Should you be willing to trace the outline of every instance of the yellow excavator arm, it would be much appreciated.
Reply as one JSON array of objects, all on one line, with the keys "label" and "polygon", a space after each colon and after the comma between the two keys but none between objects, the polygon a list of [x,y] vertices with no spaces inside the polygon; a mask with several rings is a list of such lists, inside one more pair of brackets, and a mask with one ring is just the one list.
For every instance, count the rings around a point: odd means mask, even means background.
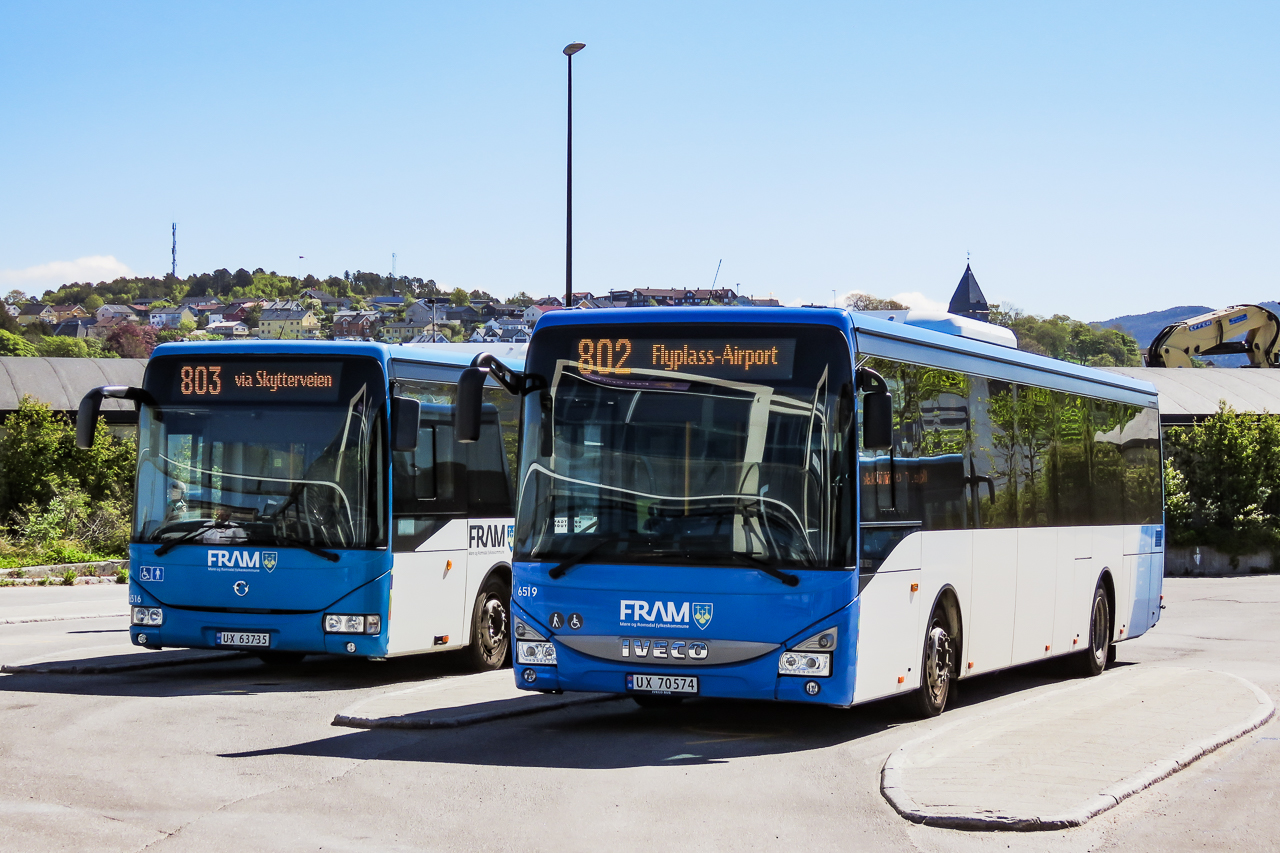
[{"label": "yellow excavator arm", "polygon": [[[1167,326],[1155,337],[1148,351],[1147,361],[1150,367],[1192,367],[1192,356],[1208,356],[1237,353],[1247,353],[1251,367],[1272,368],[1280,366],[1280,320],[1272,311],[1257,305],[1238,305],[1227,309],[1214,311]],[[1234,340],[1242,335],[1244,340]]]}]

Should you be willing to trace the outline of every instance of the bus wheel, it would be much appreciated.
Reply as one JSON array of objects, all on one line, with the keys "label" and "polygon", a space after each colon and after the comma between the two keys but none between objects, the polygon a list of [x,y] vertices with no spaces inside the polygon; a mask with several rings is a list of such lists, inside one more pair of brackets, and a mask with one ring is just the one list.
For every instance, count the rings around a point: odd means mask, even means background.
[{"label": "bus wheel", "polygon": [[305,653],[282,651],[265,651],[256,653],[256,655],[264,665],[274,668],[287,668],[299,665],[305,657]]},{"label": "bus wheel", "polygon": [[491,579],[480,589],[473,609],[472,640],[465,652],[471,668],[479,671],[489,671],[501,668],[507,659],[510,648],[508,605],[510,594],[506,586],[499,579]]},{"label": "bus wheel", "polygon": [[916,693],[916,709],[922,717],[929,718],[939,715],[944,709],[950,690],[953,666],[952,653],[952,641],[944,612],[939,609],[934,612],[925,638],[922,659],[921,686]]},{"label": "bus wheel", "polygon": [[1111,617],[1109,604],[1102,583],[1096,588],[1092,601],[1088,638],[1088,647],[1079,654],[1079,668],[1082,675],[1088,677],[1100,675],[1110,660],[1112,651],[1111,634]]}]

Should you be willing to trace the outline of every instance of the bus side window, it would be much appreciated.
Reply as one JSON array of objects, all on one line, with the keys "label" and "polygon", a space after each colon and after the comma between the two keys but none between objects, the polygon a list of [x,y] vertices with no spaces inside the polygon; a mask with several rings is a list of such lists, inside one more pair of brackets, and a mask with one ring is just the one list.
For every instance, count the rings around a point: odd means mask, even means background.
[{"label": "bus side window", "polygon": [[480,439],[468,445],[459,445],[466,448],[467,496],[468,513],[474,517],[505,517],[513,515],[512,490],[498,408],[487,402],[482,408]]}]

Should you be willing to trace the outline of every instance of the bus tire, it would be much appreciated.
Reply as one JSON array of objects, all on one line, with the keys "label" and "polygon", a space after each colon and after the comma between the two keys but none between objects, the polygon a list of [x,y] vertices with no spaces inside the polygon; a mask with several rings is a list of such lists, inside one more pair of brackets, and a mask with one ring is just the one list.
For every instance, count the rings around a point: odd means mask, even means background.
[{"label": "bus tire", "polygon": [[471,641],[464,653],[471,669],[478,671],[490,671],[502,668],[508,660],[510,649],[509,610],[510,590],[501,579],[490,577],[479,590],[473,609]]},{"label": "bus tire", "polygon": [[1103,583],[1099,583],[1092,598],[1086,649],[1078,654],[1078,666],[1080,674],[1085,677],[1101,675],[1110,659],[1112,647],[1111,636],[1111,616],[1109,603]]},{"label": "bus tire", "polygon": [[943,608],[939,607],[933,612],[924,640],[921,670],[921,686],[915,693],[915,711],[923,718],[937,717],[944,710],[950,691],[954,666],[952,633]]}]

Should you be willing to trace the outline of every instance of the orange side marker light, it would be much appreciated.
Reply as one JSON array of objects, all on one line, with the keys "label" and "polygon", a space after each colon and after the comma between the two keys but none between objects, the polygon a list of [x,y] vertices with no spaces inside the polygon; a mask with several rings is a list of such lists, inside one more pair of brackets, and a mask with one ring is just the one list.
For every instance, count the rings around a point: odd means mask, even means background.
[{"label": "orange side marker light", "polygon": [[898,683],[900,684],[904,683],[905,679],[905,677],[903,676],[899,676],[898,679]]},{"label": "orange side marker light", "polygon": [[918,592],[919,588],[919,584],[917,583],[912,583],[911,586],[911,592],[916,593],[914,592]]}]

